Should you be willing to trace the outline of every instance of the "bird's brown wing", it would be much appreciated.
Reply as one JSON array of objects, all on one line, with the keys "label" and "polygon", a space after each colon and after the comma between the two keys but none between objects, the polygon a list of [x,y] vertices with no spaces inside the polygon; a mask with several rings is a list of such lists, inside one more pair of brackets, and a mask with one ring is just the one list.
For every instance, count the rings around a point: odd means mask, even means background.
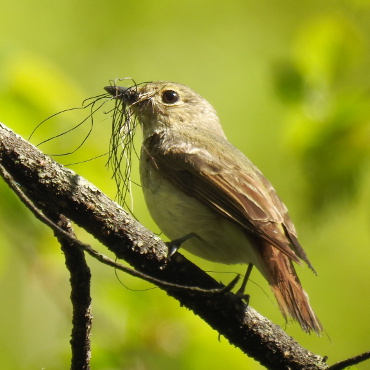
[{"label": "bird's brown wing", "polygon": [[225,140],[221,142],[215,138],[211,145],[205,149],[195,143],[187,149],[187,146],[165,145],[159,134],[153,134],[144,142],[144,149],[148,154],[148,160],[152,161],[152,165],[164,176],[187,194],[193,196],[203,203],[231,221],[238,224],[248,233],[262,238],[277,248],[292,260],[299,263],[301,258],[313,269],[303,249],[298,242],[293,225],[289,218],[286,208],[277,195],[273,187],[243,154]]}]

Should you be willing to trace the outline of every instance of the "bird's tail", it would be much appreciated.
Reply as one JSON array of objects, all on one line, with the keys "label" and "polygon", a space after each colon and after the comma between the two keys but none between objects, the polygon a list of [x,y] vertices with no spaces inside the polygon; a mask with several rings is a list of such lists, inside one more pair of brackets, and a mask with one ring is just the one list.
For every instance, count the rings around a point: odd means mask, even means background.
[{"label": "bird's tail", "polygon": [[289,258],[279,250],[263,240],[259,246],[262,262],[262,272],[268,281],[275,296],[283,316],[287,319],[288,315],[298,322],[304,331],[309,332],[314,331],[319,334],[322,330],[322,326],[311,307],[309,303],[308,295],[303,289],[292,262]]}]

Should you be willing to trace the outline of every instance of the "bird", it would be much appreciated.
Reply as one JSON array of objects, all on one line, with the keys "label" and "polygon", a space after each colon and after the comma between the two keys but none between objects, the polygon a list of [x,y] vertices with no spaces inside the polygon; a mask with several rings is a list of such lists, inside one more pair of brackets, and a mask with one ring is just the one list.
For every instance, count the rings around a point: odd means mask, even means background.
[{"label": "bird", "polygon": [[270,285],[282,314],[286,320],[290,317],[299,323],[303,331],[319,333],[324,329],[310,305],[308,295],[303,289],[293,264],[305,262],[311,270],[315,271],[297,238],[297,232],[288,214],[288,210],[277,194],[274,188],[255,165],[239,150],[228,141],[215,110],[209,102],[189,87],[181,84],[167,81],[156,81],[125,87],[113,85],[104,87],[109,94],[123,103],[128,112],[137,118],[143,133],[140,161],[140,178],[146,204],[153,219],[161,230],[171,241],[169,255],[175,253],[179,245],[193,254],[210,261],[226,264],[249,264],[243,289],[254,265]]}]

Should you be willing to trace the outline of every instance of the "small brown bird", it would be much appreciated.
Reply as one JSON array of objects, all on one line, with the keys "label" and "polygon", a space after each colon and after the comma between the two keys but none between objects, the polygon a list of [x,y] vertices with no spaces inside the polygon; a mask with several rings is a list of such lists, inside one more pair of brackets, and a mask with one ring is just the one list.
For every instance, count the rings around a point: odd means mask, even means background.
[{"label": "small brown bird", "polygon": [[285,319],[289,315],[300,323],[303,330],[320,333],[322,327],[311,307],[293,266],[293,262],[300,263],[302,259],[314,271],[303,249],[297,239],[296,231],[284,205],[269,182],[245,155],[228,142],[214,108],[204,99],[188,87],[177,83],[161,81],[129,87],[109,86],[104,88],[114,97],[121,100],[128,110],[136,116],[142,127],[143,135],[140,164],[141,181],[147,206],[154,220],[168,238],[182,242],[185,249],[207,260],[228,264],[243,263],[256,266],[269,283]]}]

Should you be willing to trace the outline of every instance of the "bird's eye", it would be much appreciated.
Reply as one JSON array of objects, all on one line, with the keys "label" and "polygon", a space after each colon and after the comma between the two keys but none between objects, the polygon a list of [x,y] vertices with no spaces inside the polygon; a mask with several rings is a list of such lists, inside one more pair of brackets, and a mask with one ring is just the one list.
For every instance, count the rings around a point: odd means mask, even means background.
[{"label": "bird's eye", "polygon": [[174,104],[179,101],[180,98],[178,93],[176,91],[170,90],[164,90],[162,94],[162,101],[167,104]]}]

